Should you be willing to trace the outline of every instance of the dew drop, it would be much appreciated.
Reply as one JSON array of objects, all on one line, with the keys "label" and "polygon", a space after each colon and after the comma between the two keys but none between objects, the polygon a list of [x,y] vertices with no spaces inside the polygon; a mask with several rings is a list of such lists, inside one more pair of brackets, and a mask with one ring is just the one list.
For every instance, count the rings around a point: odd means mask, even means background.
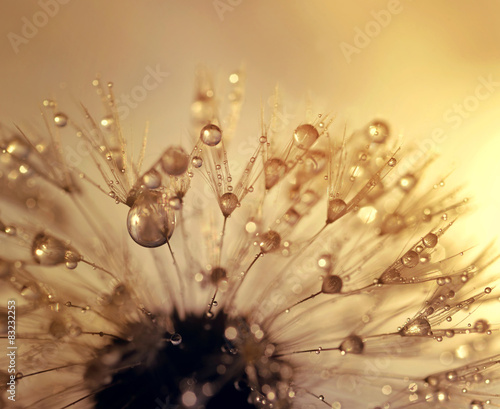
[{"label": "dew drop", "polygon": [[472,400],[469,405],[469,409],[484,409],[483,402],[476,400]]},{"label": "dew drop", "polygon": [[400,336],[428,336],[431,331],[431,326],[428,320],[424,317],[419,317],[412,321],[411,321],[400,330]]},{"label": "dew drop", "polygon": [[492,290],[490,287],[486,287],[484,291],[486,294],[490,294]]},{"label": "dew drop", "polygon": [[63,113],[59,113],[61,112],[55,114],[53,119],[56,126],[59,127],[64,127],[67,125],[68,121],[68,117]]},{"label": "dew drop", "polygon": [[280,181],[285,175],[287,170],[287,166],[281,159],[277,158],[270,158],[265,162],[264,167],[265,185],[266,189],[270,189]]},{"label": "dew drop", "polygon": [[72,262],[81,259],[77,252],[61,240],[43,233],[39,233],[35,237],[32,244],[31,253],[33,258],[36,263],[41,265],[52,266],[64,263],[67,261]]},{"label": "dew drop", "polygon": [[5,149],[10,154],[14,156],[19,159],[23,160],[27,158],[31,151],[30,147],[27,142],[25,142],[20,136],[14,136],[8,143]]},{"label": "dew drop", "polygon": [[198,156],[194,156],[191,161],[192,165],[196,168],[200,168],[202,166],[203,162],[202,158]]},{"label": "dew drop", "polygon": [[266,232],[261,235],[261,238],[259,243],[260,249],[262,253],[268,253],[274,251],[279,248],[281,241],[281,236],[275,231],[271,230]]},{"label": "dew drop", "polygon": [[318,131],[313,125],[309,124],[304,124],[297,127],[294,132],[293,137],[293,141],[296,146],[301,149],[307,149],[318,139],[319,135]]},{"label": "dew drop", "polygon": [[419,257],[418,253],[412,250],[409,250],[401,259],[401,261],[405,267],[412,268],[418,265],[419,261]]},{"label": "dew drop", "polygon": [[293,226],[294,225],[299,221],[301,216],[300,215],[294,207],[291,207],[291,208],[287,210],[283,217],[285,221],[289,224]]},{"label": "dew drop", "polygon": [[168,205],[171,206],[169,207],[175,210],[180,210],[182,207],[182,201],[179,197],[175,196],[171,197],[170,197],[168,201]]},{"label": "dew drop", "polygon": [[157,247],[165,244],[172,235],[174,230],[175,219],[175,215],[168,205],[164,201],[163,195],[158,192],[145,190],[140,193],[129,211],[127,218],[127,228],[132,239],[138,244],[144,247]]},{"label": "dew drop", "polygon": [[438,237],[436,234],[432,233],[428,233],[422,240],[422,242],[426,248],[432,248],[436,246],[438,242]]},{"label": "dew drop", "polygon": [[259,142],[261,143],[265,143],[267,142],[267,138],[266,136],[262,136],[259,138]]},{"label": "dew drop", "polygon": [[369,139],[374,142],[380,144],[384,143],[387,139],[389,135],[389,127],[384,121],[376,120],[367,125],[366,134]]},{"label": "dew drop", "polygon": [[327,210],[327,219],[326,223],[331,223],[338,219],[343,215],[345,210],[346,210],[347,206],[346,202],[343,200],[338,198],[334,198],[336,199],[329,200]]},{"label": "dew drop", "polygon": [[328,272],[330,272],[332,270],[333,264],[332,255],[330,254],[323,254],[319,257],[318,262],[318,266],[322,269]]},{"label": "dew drop", "polygon": [[215,146],[219,144],[222,138],[222,133],[220,128],[216,125],[212,124],[208,124],[201,129],[200,133],[200,137],[202,141],[205,145],[211,146]]},{"label": "dew drop", "polygon": [[239,203],[238,197],[233,193],[229,192],[227,192],[222,195],[219,200],[220,207],[224,217],[227,217],[232,214],[233,211],[238,207]]},{"label": "dew drop", "polygon": [[151,170],[144,174],[142,178],[144,185],[149,189],[155,189],[159,187],[160,187],[161,183],[162,180],[161,175],[156,169],[151,169]]},{"label": "dew drop", "polygon": [[406,174],[406,175],[402,177],[399,181],[399,186],[403,191],[407,192],[411,190],[416,186],[417,180],[415,176],[411,174]]},{"label": "dew drop", "polygon": [[478,333],[485,333],[489,328],[489,324],[486,320],[482,319],[480,319],[476,321],[474,325],[474,330]]},{"label": "dew drop", "polygon": [[360,354],[363,352],[364,348],[364,343],[362,339],[358,336],[356,335],[350,335],[342,342],[339,348],[340,350],[344,355],[348,353],[353,354]]},{"label": "dew drop", "polygon": [[178,146],[172,146],[167,148],[160,160],[161,165],[163,170],[168,174],[172,176],[179,176],[185,173],[187,169],[189,162],[189,157],[182,147]]},{"label": "dew drop", "polygon": [[387,162],[388,166],[392,167],[396,166],[397,162],[396,158],[392,158]]},{"label": "dew drop", "polygon": [[214,267],[211,272],[210,279],[212,283],[217,284],[223,280],[227,279],[227,274],[226,269],[225,269],[221,267]]},{"label": "dew drop", "polygon": [[170,338],[170,342],[174,345],[178,345],[182,343],[182,336],[180,334],[176,333],[173,333]]},{"label": "dew drop", "polygon": [[324,278],[322,286],[321,291],[326,294],[331,294],[340,293],[343,283],[341,277],[340,277],[336,275],[329,275]]},{"label": "dew drop", "polygon": [[106,129],[110,129],[112,126],[114,122],[113,116],[109,115],[102,118],[100,122],[101,126]]}]

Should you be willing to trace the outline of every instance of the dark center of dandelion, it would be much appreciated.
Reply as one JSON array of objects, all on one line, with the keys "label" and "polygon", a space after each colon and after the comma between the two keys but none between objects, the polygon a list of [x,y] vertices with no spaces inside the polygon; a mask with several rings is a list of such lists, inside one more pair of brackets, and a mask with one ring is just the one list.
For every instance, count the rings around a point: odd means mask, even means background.
[{"label": "dark center of dandelion", "polygon": [[108,346],[98,351],[98,356],[87,365],[85,379],[89,387],[97,392],[94,397],[95,409],[123,408],[131,409],[218,408],[256,408],[248,400],[250,393],[245,372],[245,363],[234,347],[224,336],[227,318],[223,313],[211,318],[190,315],[181,320],[176,313],[171,320],[177,334],[162,333],[154,324],[135,324],[130,327],[130,341],[116,339]]}]

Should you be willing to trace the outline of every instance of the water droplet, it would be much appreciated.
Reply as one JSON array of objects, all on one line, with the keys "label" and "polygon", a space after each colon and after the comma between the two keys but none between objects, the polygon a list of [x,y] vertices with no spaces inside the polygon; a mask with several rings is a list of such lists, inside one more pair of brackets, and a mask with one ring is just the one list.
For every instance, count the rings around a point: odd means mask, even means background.
[{"label": "water droplet", "polygon": [[68,117],[63,113],[59,113],[61,112],[55,114],[53,119],[56,126],[59,127],[64,127],[67,125],[68,121]]},{"label": "water droplet", "polygon": [[281,236],[275,231],[271,230],[267,232],[262,234],[261,237],[259,245],[262,253],[268,253],[273,251],[279,248],[281,241]]},{"label": "water droplet", "polygon": [[234,193],[228,192],[222,195],[219,200],[220,207],[224,217],[228,217],[236,208],[239,204],[239,202],[238,198]]},{"label": "water droplet", "polygon": [[165,244],[172,235],[174,230],[175,218],[175,214],[165,202],[163,196],[160,192],[143,190],[145,191],[140,192],[132,207],[130,209],[127,218],[127,228],[131,237],[135,242],[144,247],[157,247]]},{"label": "water droplet", "polygon": [[100,122],[101,126],[106,129],[110,129],[112,126],[114,122],[114,120],[112,115],[110,115],[102,118]]},{"label": "water droplet", "polygon": [[325,399],[323,395],[319,395],[318,398],[319,400],[324,401],[324,399]]},{"label": "water droplet", "polygon": [[416,186],[417,180],[415,176],[411,174],[406,174],[406,175],[402,177],[399,181],[399,186],[403,191],[407,192],[411,190]]},{"label": "water droplet", "polygon": [[36,263],[43,265],[52,266],[64,263],[67,261],[72,262],[80,260],[81,258],[76,251],[74,251],[71,247],[61,240],[43,233],[39,233],[35,237],[32,244],[31,253]]},{"label": "water droplet", "polygon": [[167,148],[160,160],[161,165],[163,170],[168,174],[174,176],[179,176],[185,173],[187,169],[189,162],[189,157],[182,147],[176,146],[172,146]]},{"label": "water droplet", "polygon": [[202,166],[203,162],[202,158],[198,156],[194,156],[191,161],[194,168],[200,168]]},{"label": "water droplet", "polygon": [[396,166],[397,162],[396,158],[392,158],[387,162],[388,166],[392,167]]},{"label": "water droplet", "polygon": [[78,266],[78,262],[74,261],[67,261],[65,264],[66,268],[71,270],[76,268]]},{"label": "water droplet", "polygon": [[291,208],[287,210],[283,217],[284,220],[289,224],[293,226],[294,225],[299,221],[301,217],[300,215],[294,207],[291,207]]},{"label": "water droplet", "polygon": [[259,138],[259,142],[261,143],[265,143],[267,142],[267,138],[266,136],[262,136]]},{"label": "water droplet", "polygon": [[419,261],[419,257],[418,253],[412,250],[409,250],[401,259],[402,262],[405,267],[412,268],[418,265]]},{"label": "water droplet", "polygon": [[180,334],[176,333],[173,333],[170,338],[170,342],[174,345],[178,345],[182,343],[182,336]]},{"label": "water droplet", "polygon": [[400,336],[428,336],[431,331],[431,326],[428,320],[424,317],[419,317],[411,321],[400,330]]},{"label": "water droplet", "polygon": [[400,232],[406,225],[404,218],[400,214],[394,213],[386,216],[382,223],[381,230],[381,234],[395,234]]},{"label": "water droplet", "polygon": [[309,124],[304,124],[297,127],[294,132],[293,137],[293,141],[296,146],[301,149],[307,149],[318,139],[319,135],[318,131],[313,125]]},{"label": "water droplet", "polygon": [[476,321],[474,325],[474,330],[478,333],[485,333],[489,328],[489,324],[486,320],[482,319],[480,319]]},{"label": "water droplet", "polygon": [[216,125],[212,124],[208,124],[201,129],[200,133],[200,137],[202,141],[205,145],[211,146],[215,146],[219,144],[222,139],[222,133],[220,128]]},{"label": "water droplet", "polygon": [[340,293],[343,283],[341,277],[340,277],[336,275],[329,275],[324,278],[322,286],[321,291],[326,294],[331,294]]},{"label": "water droplet", "polygon": [[216,267],[212,269],[210,276],[212,283],[217,284],[221,281],[226,279],[227,277],[227,273],[225,269],[221,267]]},{"label": "water droplet", "polygon": [[332,271],[333,263],[332,254],[323,254],[319,257],[318,262],[318,266],[322,269],[328,272]]},{"label": "water droplet", "polygon": [[469,409],[484,409],[483,402],[476,400],[472,400],[469,405]]},{"label": "water droplet", "polygon": [[458,378],[457,372],[453,371],[450,371],[445,374],[446,379],[450,382],[455,382],[459,379]]},{"label": "water droplet", "polygon": [[327,223],[331,223],[338,219],[339,218],[345,213],[342,213],[346,210],[347,206],[346,202],[341,199],[337,198],[335,199],[329,200],[328,204],[327,213]]},{"label": "water droplet", "polygon": [[160,187],[161,183],[162,180],[161,175],[156,169],[152,169],[145,173],[142,178],[143,182],[143,184],[149,189],[155,189]]},{"label": "water droplet", "polygon": [[355,354],[360,354],[363,352],[364,348],[364,343],[362,339],[358,336],[356,335],[350,335],[342,342],[339,348],[340,350],[344,355],[348,353]]},{"label": "water droplet", "polygon": [[484,291],[486,294],[490,294],[492,290],[490,287],[486,287]]},{"label": "water droplet", "polygon": [[438,237],[436,234],[432,233],[428,233],[422,240],[422,242],[426,248],[432,248],[436,246],[438,242]]},{"label": "water droplet", "polygon": [[8,143],[5,149],[10,154],[14,156],[19,159],[23,160],[27,158],[31,151],[29,144],[19,136],[14,136]]},{"label": "water droplet", "polygon": [[179,197],[175,196],[173,196],[169,198],[168,203],[169,207],[175,210],[180,210],[182,207],[182,201]]},{"label": "water droplet", "polygon": [[376,143],[380,144],[385,142],[389,135],[389,129],[388,125],[384,122],[379,120],[375,120],[367,126],[366,134],[370,140]]},{"label": "water droplet", "polygon": [[285,175],[287,171],[287,167],[285,163],[281,159],[277,158],[270,158],[265,162],[264,167],[265,185],[266,189],[270,189],[280,181]]}]

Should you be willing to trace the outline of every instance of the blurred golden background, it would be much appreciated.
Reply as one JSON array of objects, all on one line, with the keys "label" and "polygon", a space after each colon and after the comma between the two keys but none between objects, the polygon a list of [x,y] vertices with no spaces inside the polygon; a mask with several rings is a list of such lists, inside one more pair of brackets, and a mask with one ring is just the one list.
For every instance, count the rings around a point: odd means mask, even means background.
[{"label": "blurred golden background", "polygon": [[[162,147],[186,133],[196,67],[201,63],[208,67],[218,79],[244,64],[247,77],[247,93],[239,133],[258,135],[260,104],[272,94],[277,83],[283,92],[285,105],[310,100],[314,110],[336,114],[338,123],[354,128],[361,126],[374,117],[386,118],[397,132],[420,148],[440,151],[443,157],[443,175],[454,168],[453,183],[467,184],[482,209],[476,216],[471,234],[492,237],[499,231],[500,183],[497,177],[500,172],[500,121],[497,110],[500,105],[500,3],[493,1],[420,1],[402,0],[349,2],[341,1],[190,0],[186,1],[152,0],[146,1],[40,0],[20,2],[2,2],[0,9],[0,71],[0,121],[6,125],[37,122],[37,110],[44,98],[51,97],[76,103],[92,104],[97,100],[90,84],[97,73],[114,82],[117,95],[129,109],[125,123],[125,132],[140,135],[147,119],[151,124],[151,140]],[[290,119],[299,122],[304,118],[292,110]]]}]

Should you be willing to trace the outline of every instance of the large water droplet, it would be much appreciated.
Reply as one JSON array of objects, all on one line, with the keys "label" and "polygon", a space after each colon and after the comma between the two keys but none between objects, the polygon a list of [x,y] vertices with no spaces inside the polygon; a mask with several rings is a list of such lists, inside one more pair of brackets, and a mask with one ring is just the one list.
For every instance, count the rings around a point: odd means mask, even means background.
[{"label": "large water droplet", "polygon": [[43,265],[52,266],[67,262],[74,262],[80,260],[81,258],[78,253],[63,241],[44,233],[40,233],[35,236],[33,241],[31,250],[32,256],[36,263]]},{"label": "large water droplet", "polygon": [[402,256],[401,261],[405,267],[412,268],[418,265],[419,261],[419,257],[418,253],[412,250],[411,250]]},{"label": "large water droplet", "polygon": [[438,237],[436,234],[432,233],[428,233],[422,240],[422,242],[426,248],[432,248],[436,246],[438,242]]},{"label": "large water droplet", "polygon": [[330,200],[329,200],[328,204],[327,213],[327,223],[332,223],[343,215],[343,213],[347,207],[347,205],[345,201],[341,199],[337,198],[334,199]]},{"label": "large water droplet", "polygon": [[172,235],[174,230],[175,220],[175,215],[166,202],[166,200],[160,192],[144,190],[140,193],[129,211],[127,219],[127,228],[132,239],[141,246],[148,247],[157,247],[165,244]]},{"label": "large water droplet", "polygon": [[159,187],[160,187],[162,178],[161,179],[161,175],[156,169],[152,169],[150,170],[144,174],[142,178],[144,185],[149,189],[155,189]]},{"label": "large water droplet", "polygon": [[342,281],[341,277],[340,277],[336,275],[329,275],[324,278],[321,291],[326,294],[329,294],[340,293],[343,284]]},{"label": "large water droplet", "polygon": [[170,146],[164,153],[160,160],[161,165],[163,170],[168,174],[174,176],[178,176],[183,174],[186,172],[189,162],[189,157],[182,147],[176,146]]},{"label": "large water droplet", "polygon": [[220,197],[220,202],[219,200],[221,210],[225,218],[226,217],[227,217],[235,210],[239,203],[238,198],[234,193],[228,192],[227,192]]},{"label": "large water droplet", "polygon": [[350,353],[353,354],[360,354],[362,353],[364,349],[364,345],[363,341],[359,336],[355,335],[350,335],[341,343],[340,347],[340,351],[344,354]]},{"label": "large water droplet", "polygon": [[217,125],[212,124],[208,124],[201,129],[200,133],[200,137],[203,143],[209,146],[215,146],[219,144],[222,138],[222,133],[220,129]]},{"label": "large water droplet", "polygon": [[387,124],[383,121],[375,120],[369,124],[366,129],[366,134],[368,138],[372,141],[376,143],[384,143],[387,139],[389,135],[389,128]]},{"label": "large water droplet", "polygon": [[270,158],[265,162],[264,167],[265,185],[266,189],[270,189],[280,181],[285,175],[287,170],[287,166],[281,159],[277,158]]},{"label": "large water droplet", "polygon": [[302,149],[306,149],[310,147],[318,138],[319,134],[317,130],[313,125],[309,124],[304,124],[297,127],[294,132],[293,139],[293,143],[298,147]]},{"label": "large water droplet", "polygon": [[428,320],[424,317],[418,317],[403,327],[400,332],[400,335],[405,336],[429,336],[431,331],[431,326]]},{"label": "large water droplet", "polygon": [[279,248],[281,242],[281,238],[279,234],[275,231],[271,230],[267,232],[262,234],[261,237],[259,244],[262,253],[268,253],[273,251]]}]

